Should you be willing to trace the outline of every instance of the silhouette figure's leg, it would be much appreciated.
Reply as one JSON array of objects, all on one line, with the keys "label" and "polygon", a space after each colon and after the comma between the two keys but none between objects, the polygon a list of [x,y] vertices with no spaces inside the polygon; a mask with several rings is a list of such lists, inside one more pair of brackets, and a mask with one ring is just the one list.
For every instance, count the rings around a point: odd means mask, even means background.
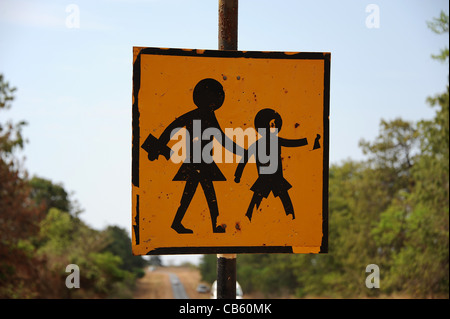
[{"label": "silhouette figure's leg", "polygon": [[197,181],[189,181],[189,179],[186,183],[181,200],[180,201],[180,205],[177,211],[172,224],[171,228],[181,234],[186,233],[193,233],[193,231],[184,227],[181,223],[182,220],[191,201],[194,195],[199,182]]},{"label": "silhouette figure's leg", "polygon": [[246,215],[251,222],[251,220],[254,208],[255,204],[258,209],[263,197],[260,195],[256,193],[254,193],[248,208]]},{"label": "silhouette figure's leg", "polygon": [[225,232],[225,228],[221,226],[217,226],[216,224],[219,213],[216,195],[215,192],[212,181],[206,180],[204,180],[200,182],[200,183],[203,189],[208,205],[210,212],[212,227],[214,233],[223,233]]},{"label": "silhouette figure's leg", "polygon": [[295,219],[295,216],[292,202],[288,193],[287,190],[286,190],[279,195],[280,199],[281,200],[287,216],[290,214],[292,215],[292,219]]}]

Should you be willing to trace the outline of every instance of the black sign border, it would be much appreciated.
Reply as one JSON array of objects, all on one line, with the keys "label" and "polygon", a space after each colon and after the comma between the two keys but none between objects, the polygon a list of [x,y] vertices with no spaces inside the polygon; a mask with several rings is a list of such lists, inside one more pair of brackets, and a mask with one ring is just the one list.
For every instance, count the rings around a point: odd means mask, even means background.
[{"label": "black sign border", "polygon": [[[140,117],[138,95],[139,97],[141,65],[140,67],[141,55],[161,55],[207,57],[224,58],[279,59],[324,60],[324,83],[323,106],[323,127],[324,131],[323,142],[323,169],[322,220],[322,233],[323,235],[319,253],[328,253],[328,221],[329,159],[329,150],[330,78],[331,53],[323,52],[275,52],[253,51],[233,51],[211,50],[184,49],[170,48],[154,48],[150,47],[146,48],[135,47],[140,50],[133,64],[133,92],[134,102],[132,106],[132,185],[139,188],[139,178],[140,132]],[[210,247],[167,247],[157,248],[148,252],[147,255],[195,254],[222,254],[245,253],[293,253],[292,246],[215,246]],[[134,223],[132,226],[136,245],[140,244],[139,227],[139,201],[137,197],[136,214]]]}]

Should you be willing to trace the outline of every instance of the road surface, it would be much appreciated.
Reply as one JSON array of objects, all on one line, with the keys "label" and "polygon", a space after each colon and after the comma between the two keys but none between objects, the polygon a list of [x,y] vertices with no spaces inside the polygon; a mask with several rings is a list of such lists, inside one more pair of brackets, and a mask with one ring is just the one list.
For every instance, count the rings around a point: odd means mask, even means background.
[{"label": "road surface", "polygon": [[201,293],[197,291],[198,284],[205,284],[209,286],[209,284],[201,280],[201,276],[198,269],[190,267],[155,267],[157,268],[147,270],[145,276],[137,280],[136,285],[136,289],[133,296],[136,299],[170,299],[175,298],[172,286],[170,274],[172,273],[176,275],[182,284],[186,294],[189,299],[209,299],[210,295],[209,293]]},{"label": "road surface", "polygon": [[174,299],[189,299],[189,297],[187,295],[183,285],[176,274],[172,273],[169,273],[169,276],[172,287],[173,295]]}]

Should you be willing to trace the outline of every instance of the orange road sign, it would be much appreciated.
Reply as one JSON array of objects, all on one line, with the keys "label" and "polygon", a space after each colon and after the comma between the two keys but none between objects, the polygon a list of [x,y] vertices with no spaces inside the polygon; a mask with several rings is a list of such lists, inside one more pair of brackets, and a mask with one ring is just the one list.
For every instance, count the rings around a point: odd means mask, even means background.
[{"label": "orange road sign", "polygon": [[330,53],[226,51],[148,48],[134,47],[132,126],[132,246],[134,255],[157,254],[251,253],[326,253],[328,249],[328,188]]}]

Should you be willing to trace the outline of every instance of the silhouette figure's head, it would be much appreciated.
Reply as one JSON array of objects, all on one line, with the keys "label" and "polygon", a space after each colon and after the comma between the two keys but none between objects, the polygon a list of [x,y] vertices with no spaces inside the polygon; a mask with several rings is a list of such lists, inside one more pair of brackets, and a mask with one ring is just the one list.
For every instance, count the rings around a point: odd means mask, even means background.
[{"label": "silhouette figure's head", "polygon": [[255,128],[258,130],[258,129],[262,128],[267,129],[262,131],[264,133],[268,131],[274,132],[276,128],[279,132],[281,129],[282,125],[282,121],[281,116],[277,112],[272,109],[268,108],[259,111],[256,115],[254,121]]},{"label": "silhouette figure's head", "polygon": [[193,99],[195,104],[199,109],[204,110],[209,110],[214,111],[221,107],[224,101],[225,95],[222,85],[217,81],[210,78],[206,78],[197,83],[194,89],[193,95]]}]

